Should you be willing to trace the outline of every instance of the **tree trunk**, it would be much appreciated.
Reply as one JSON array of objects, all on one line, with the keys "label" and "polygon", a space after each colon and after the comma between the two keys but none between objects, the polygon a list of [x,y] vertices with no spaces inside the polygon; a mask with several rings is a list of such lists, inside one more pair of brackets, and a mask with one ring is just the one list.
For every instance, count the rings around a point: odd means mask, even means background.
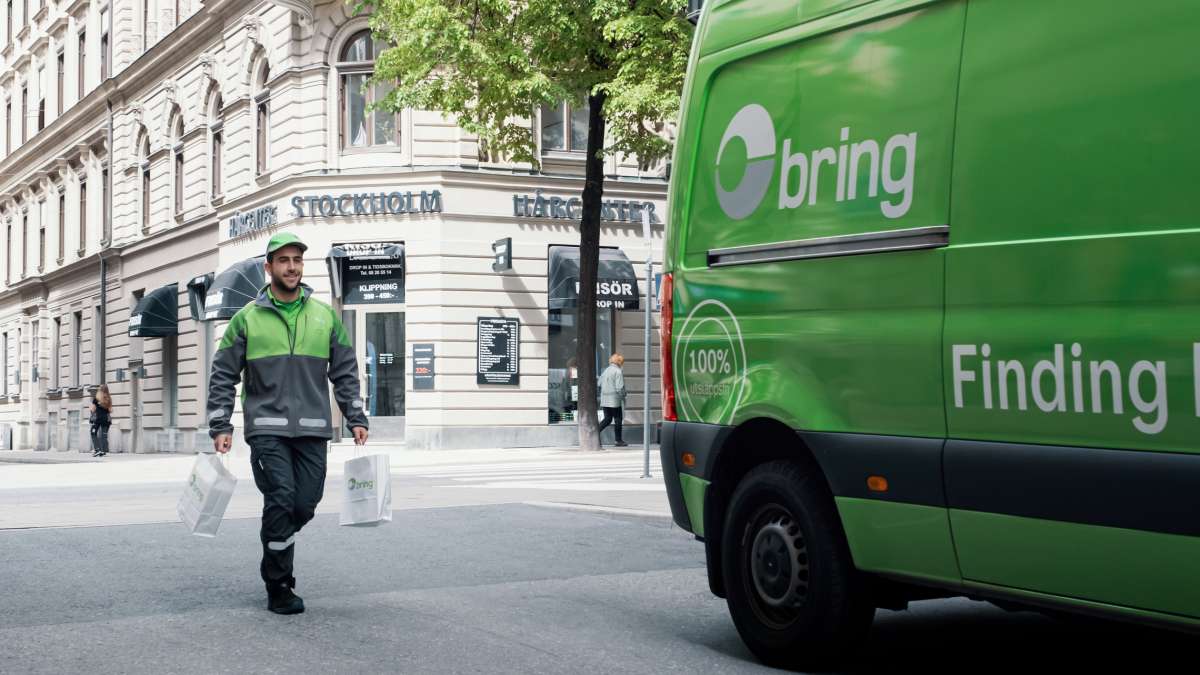
[{"label": "tree trunk", "polygon": [[579,392],[577,415],[580,449],[586,451],[600,449],[597,409],[596,336],[596,292],[604,171],[602,153],[605,131],[605,121],[602,114],[606,93],[600,92],[589,96],[589,127],[584,191],[582,195],[582,216],[580,227],[579,291],[576,311],[578,384]]}]

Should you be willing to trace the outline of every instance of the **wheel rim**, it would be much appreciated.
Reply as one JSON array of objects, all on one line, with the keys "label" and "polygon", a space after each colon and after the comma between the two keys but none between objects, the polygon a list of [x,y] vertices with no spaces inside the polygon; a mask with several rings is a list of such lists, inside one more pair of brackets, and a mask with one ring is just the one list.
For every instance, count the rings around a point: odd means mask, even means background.
[{"label": "wheel rim", "polygon": [[755,613],[766,624],[774,628],[784,628],[795,621],[808,596],[809,580],[809,564],[806,544],[798,522],[788,509],[777,504],[770,504],[758,510],[748,523],[748,539],[750,543],[744,559],[748,574],[744,574]]}]

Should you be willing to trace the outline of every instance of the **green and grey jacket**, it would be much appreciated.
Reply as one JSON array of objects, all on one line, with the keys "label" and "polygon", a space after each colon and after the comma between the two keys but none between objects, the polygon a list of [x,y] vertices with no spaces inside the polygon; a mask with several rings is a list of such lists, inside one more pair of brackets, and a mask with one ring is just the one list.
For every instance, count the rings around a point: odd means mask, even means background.
[{"label": "green and grey jacket", "polygon": [[312,289],[302,283],[300,309],[293,335],[282,312],[274,306],[264,286],[255,301],[246,305],[231,319],[214,359],[210,380],[207,413],[210,437],[231,433],[236,387],[244,373],[243,404],[246,439],[254,436],[315,437],[332,438],[327,379],[333,383],[335,398],[349,427],[369,427],[361,397],[355,353],[343,326],[330,306],[311,297]]}]

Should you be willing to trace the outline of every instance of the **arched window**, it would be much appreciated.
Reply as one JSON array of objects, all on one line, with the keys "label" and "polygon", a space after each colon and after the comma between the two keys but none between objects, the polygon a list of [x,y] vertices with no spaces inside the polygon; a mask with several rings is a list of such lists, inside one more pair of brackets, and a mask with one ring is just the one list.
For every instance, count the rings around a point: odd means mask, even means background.
[{"label": "arched window", "polygon": [[363,30],[353,35],[342,48],[338,60],[340,123],[339,132],[340,142],[342,149],[395,146],[399,145],[399,132],[398,115],[377,111],[367,110],[369,105],[383,99],[394,87],[386,84],[377,84],[368,88],[368,82],[374,72],[375,57],[384,49],[380,42],[372,40],[370,30]]},{"label": "arched window", "polygon": [[210,133],[210,198],[215,199],[222,195],[223,129],[223,100],[219,91],[214,90],[210,96],[208,108],[208,117]]},{"label": "arched window", "polygon": [[257,71],[255,82],[256,122],[255,126],[256,140],[256,169],[257,175],[262,175],[268,170],[270,117],[269,105],[270,93],[268,86],[270,75],[270,68],[265,58]]},{"label": "arched window", "polygon": [[142,128],[138,148],[138,157],[141,180],[141,225],[144,232],[150,228],[151,196],[150,155],[150,144],[147,132]]},{"label": "arched window", "polygon": [[172,125],[171,137],[173,161],[173,181],[174,213],[179,216],[184,210],[184,146],[183,142],[184,126],[182,116],[177,108]]}]

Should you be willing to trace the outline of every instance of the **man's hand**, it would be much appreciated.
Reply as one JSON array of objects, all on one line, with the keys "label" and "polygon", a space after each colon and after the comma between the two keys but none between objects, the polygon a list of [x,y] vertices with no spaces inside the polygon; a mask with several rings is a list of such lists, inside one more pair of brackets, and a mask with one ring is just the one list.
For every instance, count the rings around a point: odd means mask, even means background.
[{"label": "man's hand", "polygon": [[368,431],[365,427],[353,427],[352,430],[356,446],[357,445],[364,445],[367,443]]},{"label": "man's hand", "polygon": [[232,434],[220,434],[213,439],[215,451],[220,454],[224,454],[230,451],[232,443]]}]

